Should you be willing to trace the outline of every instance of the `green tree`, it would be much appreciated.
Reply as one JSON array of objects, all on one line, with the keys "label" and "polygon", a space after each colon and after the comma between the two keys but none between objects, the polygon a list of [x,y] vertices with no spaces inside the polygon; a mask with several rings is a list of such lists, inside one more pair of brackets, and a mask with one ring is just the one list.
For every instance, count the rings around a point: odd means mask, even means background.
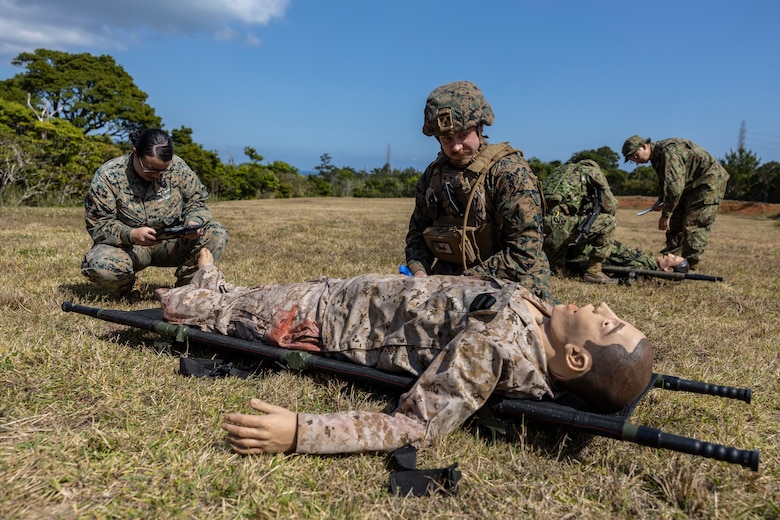
[{"label": "green tree", "polygon": [[10,191],[16,191],[18,182],[35,170],[36,166],[34,161],[35,155],[35,147],[32,140],[0,126],[0,201],[5,201]]},{"label": "green tree", "polygon": [[[18,74],[2,83],[1,91],[7,96],[17,96],[11,100],[21,103],[29,103],[48,117],[65,119],[87,134],[102,133],[123,140],[132,132],[144,128],[160,128],[162,124],[154,109],[146,103],[147,95],[136,86],[131,76],[109,55],[94,56],[88,53],[72,54],[56,50],[38,49],[31,53],[21,53],[10,63],[26,68],[26,72]],[[20,93],[30,94],[30,100],[19,99]]]},{"label": "green tree", "polygon": [[729,174],[730,178],[726,190],[725,198],[736,200],[747,200],[751,191],[752,185],[755,181],[754,177],[761,161],[754,152],[740,148],[736,152],[732,150],[729,151],[721,162]]},{"label": "green tree", "polygon": [[620,155],[607,146],[604,146],[596,150],[583,150],[572,155],[569,161],[578,161],[586,159],[591,159],[598,163],[601,169],[606,175],[610,172],[618,170],[620,166]]},{"label": "green tree", "polygon": [[623,172],[624,175],[621,182],[608,178],[611,187],[614,185],[619,187],[612,191],[618,195],[652,195],[657,196],[661,194],[656,171],[650,166],[637,166],[633,171],[627,174]]},{"label": "green tree", "polygon": [[318,174],[325,182],[330,183],[335,172],[337,169],[337,167],[331,164],[332,157],[326,153],[320,156],[320,164],[314,167]]},{"label": "green tree", "polygon": [[[320,156],[320,164],[314,168],[318,172],[315,176],[310,176],[310,180],[314,187],[316,192],[324,196],[341,196],[339,197],[354,196],[356,189],[359,193],[363,190],[360,176],[352,167],[337,167],[331,164],[331,156],[326,153]],[[311,177],[317,177],[321,182],[315,182]],[[324,185],[328,185],[328,189],[324,190]]]},{"label": "green tree", "polygon": [[279,186],[279,181],[275,174],[266,166],[261,163],[263,156],[257,153],[256,149],[248,146],[244,148],[244,153],[250,160],[249,162],[240,164],[236,169],[235,173],[236,185],[236,194],[238,198],[246,199],[249,198],[259,198],[272,196]]},{"label": "green tree", "polygon": [[221,195],[221,188],[224,183],[226,174],[225,170],[226,166],[220,159],[216,152],[207,150],[193,140],[191,128],[183,126],[170,132],[174,145],[174,150],[177,155],[182,158],[199,177],[214,198],[219,199]]},{"label": "green tree", "polygon": [[333,195],[346,197],[354,195],[355,190],[362,187],[361,177],[356,170],[350,167],[344,167],[336,169],[334,177],[331,182]]},{"label": "green tree", "polygon": [[304,177],[298,174],[298,170],[287,163],[278,161],[268,164],[262,164],[263,156],[259,154],[255,148],[246,146],[243,153],[248,157],[250,161],[237,165],[233,164],[225,165],[224,172],[220,179],[220,196],[224,199],[242,199],[280,197],[302,197],[310,194],[309,186]]},{"label": "green tree", "polygon": [[87,136],[78,128],[63,120],[56,119],[48,122],[41,122],[36,124],[38,132],[47,136],[38,143],[36,158],[37,169],[34,175],[29,175],[24,178],[24,191],[19,202],[31,204],[46,204],[53,203],[61,205],[74,200],[81,200],[88,189],[95,170],[105,161],[121,153],[116,145],[107,140]]},{"label": "green tree", "polygon": [[281,161],[274,161],[267,166],[274,174],[279,181],[277,191],[280,196],[285,198],[306,196],[306,182],[304,176],[300,175],[297,169],[288,163]]},{"label": "green tree", "polygon": [[[400,197],[414,197],[416,193],[416,187],[421,176],[422,176],[422,172],[410,167],[398,172],[398,175],[402,185]],[[393,171],[397,173],[397,170]]]},{"label": "green tree", "polygon": [[0,127],[17,134],[26,134],[32,130],[36,121],[34,114],[29,108],[17,102],[14,102],[6,98],[0,97]]},{"label": "green tree", "polygon": [[528,161],[530,167],[533,172],[540,181],[543,181],[549,174],[552,170],[561,165],[561,163],[558,159],[549,163],[542,162],[541,160],[536,157],[531,157]]},{"label": "green tree", "polygon": [[757,170],[753,180],[751,194],[751,200],[775,203],[780,202],[780,163],[775,161],[771,161],[761,165]]},{"label": "green tree", "polygon": [[16,204],[63,204],[70,201],[82,199],[88,188],[93,173],[98,166],[108,159],[119,154],[121,150],[107,139],[99,137],[88,137],[79,129],[62,119],[38,121],[27,107],[0,98],[0,195],[4,201],[14,200]]},{"label": "green tree", "polygon": [[309,175],[306,179],[308,186],[307,192],[314,196],[332,196],[331,186],[329,182],[328,182],[319,175]]}]

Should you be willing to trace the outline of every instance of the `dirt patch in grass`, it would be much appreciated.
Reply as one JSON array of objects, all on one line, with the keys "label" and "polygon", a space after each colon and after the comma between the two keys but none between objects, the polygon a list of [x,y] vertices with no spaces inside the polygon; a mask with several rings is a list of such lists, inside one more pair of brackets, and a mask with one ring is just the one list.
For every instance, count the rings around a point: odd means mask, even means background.
[{"label": "dirt patch in grass", "polygon": [[[721,213],[752,217],[772,217],[776,218],[780,217],[780,204],[765,203],[761,202],[724,200],[721,205],[719,211]],[[624,209],[645,209],[651,207],[656,199],[655,197],[639,196],[627,196],[618,198],[619,208]]]}]

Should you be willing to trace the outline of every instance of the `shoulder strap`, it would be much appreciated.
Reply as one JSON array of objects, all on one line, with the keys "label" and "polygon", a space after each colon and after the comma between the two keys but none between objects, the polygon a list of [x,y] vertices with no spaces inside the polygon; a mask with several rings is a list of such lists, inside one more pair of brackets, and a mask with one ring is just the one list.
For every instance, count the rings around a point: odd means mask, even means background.
[{"label": "shoulder strap", "polygon": [[488,144],[473,162],[469,165],[468,169],[483,176],[490,170],[494,164],[504,157],[513,153],[519,153],[522,157],[523,153],[521,150],[512,148],[508,142],[494,144]]},{"label": "shoulder strap", "polygon": [[519,153],[522,157],[523,153],[521,150],[512,148],[508,142],[494,144],[488,144],[474,161],[467,169],[480,174],[472,189],[464,212],[461,237],[462,264],[463,270],[467,269],[467,263],[465,257],[465,251],[466,231],[468,219],[474,196],[490,170],[499,160],[513,153]]}]

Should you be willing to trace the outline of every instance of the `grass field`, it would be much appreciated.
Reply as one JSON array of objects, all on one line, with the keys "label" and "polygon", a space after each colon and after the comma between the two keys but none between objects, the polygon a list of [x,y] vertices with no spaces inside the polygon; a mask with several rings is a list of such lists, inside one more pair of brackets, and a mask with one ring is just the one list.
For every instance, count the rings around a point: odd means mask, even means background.
[{"label": "grass field", "polygon": [[[455,497],[396,498],[387,494],[388,472],[386,455],[326,456],[287,455],[243,457],[232,454],[219,427],[225,411],[247,411],[251,395],[301,411],[392,410],[396,397],[321,374],[297,374],[269,368],[256,378],[194,379],[177,375],[180,351],[148,333],[60,310],[63,300],[122,310],[154,307],[153,289],[174,283],[172,270],[150,268],[141,275],[145,299],[132,305],[112,300],[86,283],[77,270],[89,243],[80,208],[0,208],[0,483],[0,518],[592,518],[780,518],[780,345],[780,229],[775,218],[719,214],[701,267],[703,273],[724,276],[724,283],[655,280],[610,287],[586,285],[575,279],[554,278],[553,291],[561,300],[582,304],[606,300],[618,314],[639,326],[656,347],[655,372],[708,382],[753,389],[753,403],[655,389],[638,405],[631,422],[711,442],[762,451],[759,472],[711,459],[570,432],[532,422],[519,424],[514,436],[494,440],[465,427],[418,455],[420,468],[442,467],[456,462],[464,474]],[[212,206],[214,217],[228,227],[231,239],[220,265],[229,280],[239,284],[300,281],[322,275],[345,277],[367,272],[395,272],[403,257],[404,237],[413,200],[295,199],[219,203]],[[618,239],[649,251],[660,249],[664,235],[655,229],[656,214],[637,218],[635,210],[620,206]],[[189,355],[229,357],[227,353],[190,351]]]}]

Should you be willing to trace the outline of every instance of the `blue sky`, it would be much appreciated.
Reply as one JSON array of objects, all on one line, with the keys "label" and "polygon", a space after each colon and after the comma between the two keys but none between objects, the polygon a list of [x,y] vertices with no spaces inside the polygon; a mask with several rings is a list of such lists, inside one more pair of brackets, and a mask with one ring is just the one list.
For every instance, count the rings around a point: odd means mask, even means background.
[{"label": "blue sky", "polygon": [[625,138],[636,133],[650,138],[685,137],[697,142],[718,158],[737,148],[741,123],[745,123],[745,145],[764,162],[780,160],[780,30],[780,1],[662,0],[644,2],[568,0],[513,0],[470,2],[459,0],[184,0],[113,2],[102,0],[0,0],[0,80],[23,71],[9,63],[18,53],[41,48],[111,55],[134,79],[167,128],[191,127],[195,140],[227,161],[245,162],[244,146],[252,146],[269,162],[279,160],[309,172],[327,152],[335,165],[371,170],[390,160],[392,167],[422,169],[437,155],[438,143],[420,132],[425,98],[437,85],[465,78],[479,84],[496,113],[496,123],[486,131],[492,142],[506,141],[543,161],[566,160],[577,151],[608,146],[618,153]]}]

